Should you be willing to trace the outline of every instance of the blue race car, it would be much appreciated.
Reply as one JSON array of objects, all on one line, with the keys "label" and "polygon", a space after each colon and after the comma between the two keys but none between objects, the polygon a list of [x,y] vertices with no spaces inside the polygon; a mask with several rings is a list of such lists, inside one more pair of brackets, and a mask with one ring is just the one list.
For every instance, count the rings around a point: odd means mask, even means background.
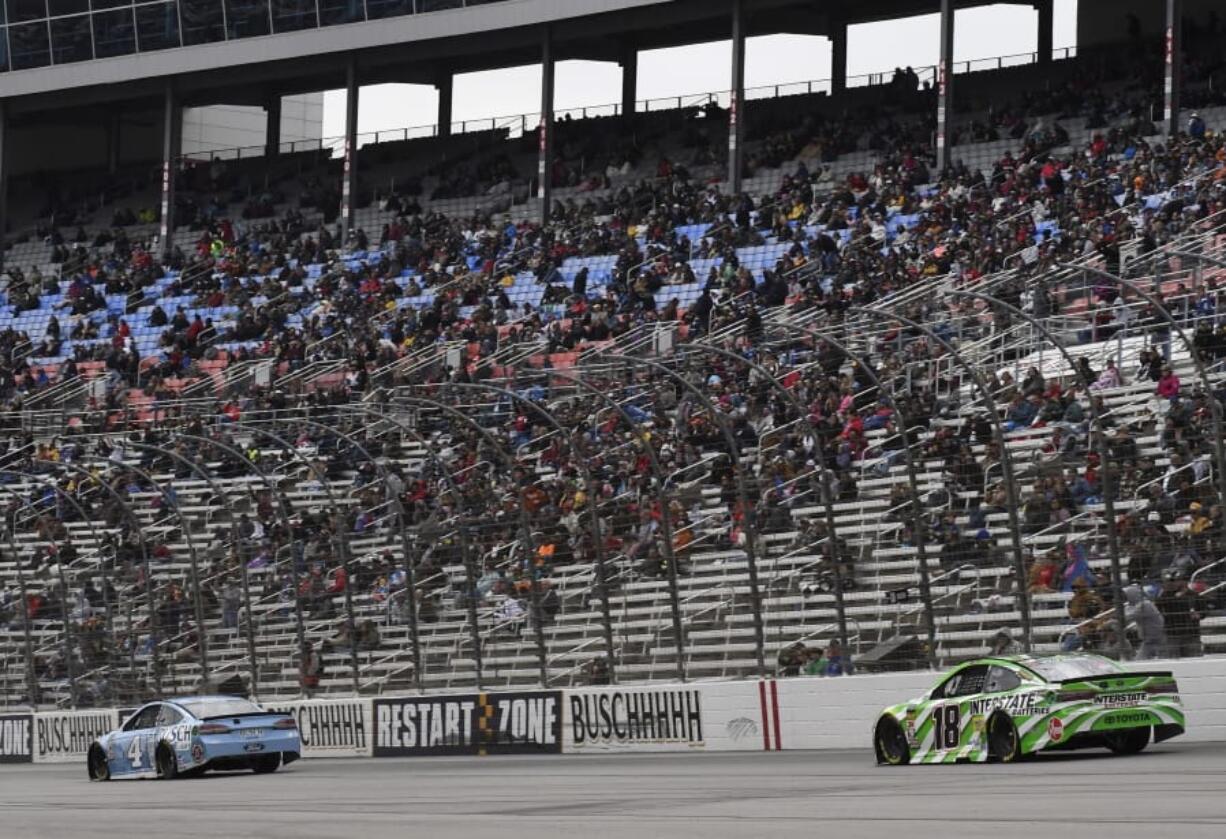
[{"label": "blue race car", "polygon": [[198,775],[207,770],[250,769],[259,774],[274,772],[282,764],[289,764],[301,756],[301,744],[296,722],[292,716],[270,712],[243,698],[228,696],[202,696],[182,698],[147,704],[128,717],[118,729],[99,738],[89,749],[87,762],[90,779],[102,781],[114,778],[151,778],[172,779],[181,775]]}]

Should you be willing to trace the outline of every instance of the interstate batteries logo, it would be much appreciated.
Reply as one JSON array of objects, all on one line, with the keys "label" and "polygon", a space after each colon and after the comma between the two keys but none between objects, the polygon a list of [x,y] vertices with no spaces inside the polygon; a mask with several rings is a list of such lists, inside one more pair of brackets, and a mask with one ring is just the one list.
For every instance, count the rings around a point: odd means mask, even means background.
[{"label": "interstate batteries logo", "polygon": [[1129,693],[1109,694],[1096,696],[1093,701],[1095,705],[1102,707],[1113,708],[1134,706],[1146,701],[1149,696],[1143,692],[1133,692]]},{"label": "interstate batteries logo", "polygon": [[1012,715],[1029,715],[1034,713],[1036,708],[1043,699],[1043,693],[1026,693],[997,698],[972,700],[968,704],[969,708],[968,713],[975,714],[987,715],[996,710],[1003,710]]}]

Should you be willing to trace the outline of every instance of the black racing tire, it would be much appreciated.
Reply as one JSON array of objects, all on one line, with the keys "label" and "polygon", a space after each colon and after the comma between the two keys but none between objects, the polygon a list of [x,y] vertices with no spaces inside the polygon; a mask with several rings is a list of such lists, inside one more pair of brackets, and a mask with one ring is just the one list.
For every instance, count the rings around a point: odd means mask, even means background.
[{"label": "black racing tire", "polygon": [[988,757],[991,762],[1010,763],[1017,761],[1022,755],[1020,739],[1015,725],[1010,717],[1006,714],[998,712],[989,719],[987,725]]},{"label": "black racing tire", "polygon": [[175,780],[179,775],[177,759],[172,749],[164,743],[158,745],[156,752],[155,761],[158,778],[164,780]]},{"label": "black racing tire", "polygon": [[1104,742],[1111,751],[1118,755],[1131,755],[1139,753],[1144,750],[1151,740],[1151,727],[1147,727],[1132,728],[1109,732],[1104,735]]},{"label": "black racing tire", "polygon": [[908,764],[911,757],[910,749],[906,736],[898,722],[893,717],[885,716],[879,720],[874,732],[874,746],[878,764],[891,765],[895,766]]},{"label": "black racing tire", "polygon": [[252,767],[254,773],[259,774],[269,774],[275,772],[281,764],[281,755],[277,753],[262,756],[253,760]]},{"label": "black racing tire", "polygon": [[109,764],[104,751],[99,745],[95,744],[90,748],[87,759],[88,774],[91,781],[109,781],[111,777],[109,769]]}]

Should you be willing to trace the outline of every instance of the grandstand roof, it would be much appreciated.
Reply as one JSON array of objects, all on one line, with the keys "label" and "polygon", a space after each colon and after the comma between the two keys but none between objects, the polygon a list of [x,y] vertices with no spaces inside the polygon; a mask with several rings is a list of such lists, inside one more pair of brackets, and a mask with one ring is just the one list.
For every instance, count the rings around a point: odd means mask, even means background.
[{"label": "grandstand roof", "polygon": [[[187,105],[264,103],[268,97],[342,87],[348,55],[356,53],[363,83],[433,83],[441,73],[463,73],[539,62],[542,23],[552,23],[556,59],[617,60],[628,51],[679,46],[728,38],[731,0],[570,0],[513,0],[472,9],[359,23],[7,73],[0,81],[0,97],[6,98],[10,114],[119,102],[159,104],[165,77],[174,76]],[[745,0],[747,34],[754,36],[785,33],[827,35],[840,22],[851,24],[937,12],[939,0],[826,0]],[[989,0],[961,0],[959,7],[990,5]]]}]

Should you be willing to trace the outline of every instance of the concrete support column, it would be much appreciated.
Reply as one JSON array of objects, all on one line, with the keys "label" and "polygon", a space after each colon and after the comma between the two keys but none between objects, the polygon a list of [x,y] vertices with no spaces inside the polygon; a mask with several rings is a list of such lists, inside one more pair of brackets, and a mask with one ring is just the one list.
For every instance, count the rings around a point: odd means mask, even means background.
[{"label": "concrete support column", "polygon": [[1035,4],[1038,14],[1037,60],[1039,64],[1043,65],[1051,63],[1054,44],[1054,0],[1038,0]]},{"label": "concrete support column", "polygon": [[278,156],[281,139],[282,109],[282,96],[273,94],[268,100],[265,106],[266,118],[266,144],[265,155],[267,159],[272,160]]},{"label": "concrete support column", "polygon": [[728,184],[731,194],[735,195],[741,193],[743,184],[744,90],[745,45],[744,17],[742,0],[732,0],[732,87],[729,110],[729,127]]},{"label": "concrete support column", "polygon": [[446,72],[435,85],[438,95],[437,132],[438,137],[450,137],[453,111],[453,97],[454,75],[450,72]]},{"label": "concrete support column", "polygon": [[159,240],[162,257],[167,257],[173,250],[174,216],[175,204],[174,193],[176,172],[181,151],[182,120],[183,110],[175,89],[173,80],[167,80],[164,90],[163,128],[163,158],[161,204],[161,217],[159,233]]},{"label": "concrete support column", "polygon": [[342,234],[346,236],[353,230],[354,204],[356,189],[357,161],[357,130],[359,107],[359,88],[356,58],[350,55],[346,69],[346,108],[343,168],[340,209]]},{"label": "concrete support column", "polygon": [[638,52],[635,47],[627,47],[620,62],[622,74],[621,116],[625,118],[631,118],[636,112]]},{"label": "concrete support column", "polygon": [[0,98],[0,269],[4,268],[7,246],[7,174],[8,170],[7,149],[7,121],[6,104],[4,100]]},{"label": "concrete support column", "polygon": [[834,22],[830,36],[832,51],[832,95],[839,95],[846,90],[847,72],[847,45],[848,27],[845,21]]},{"label": "concrete support column", "polygon": [[108,121],[106,138],[107,142],[107,161],[108,173],[113,175],[117,172],[119,165],[120,146],[122,129],[121,114],[117,109],[110,116]]},{"label": "concrete support column", "polygon": [[951,165],[951,153],[949,133],[949,121],[953,113],[953,58],[954,36],[954,0],[941,0],[940,16],[940,50],[937,71],[937,112],[935,145],[936,149],[936,161],[938,169],[943,170]]},{"label": "concrete support column", "polygon": [[539,129],[538,192],[542,224],[548,222],[551,212],[552,185],[551,181],[554,134],[555,63],[553,51],[551,28],[547,25],[543,29],[542,48],[542,68],[541,111]]},{"label": "concrete support column", "polygon": [[1181,70],[1182,60],[1182,0],[1166,0],[1165,61],[1164,111],[1163,130],[1168,137],[1174,137],[1180,129],[1180,119],[1182,76]]}]

